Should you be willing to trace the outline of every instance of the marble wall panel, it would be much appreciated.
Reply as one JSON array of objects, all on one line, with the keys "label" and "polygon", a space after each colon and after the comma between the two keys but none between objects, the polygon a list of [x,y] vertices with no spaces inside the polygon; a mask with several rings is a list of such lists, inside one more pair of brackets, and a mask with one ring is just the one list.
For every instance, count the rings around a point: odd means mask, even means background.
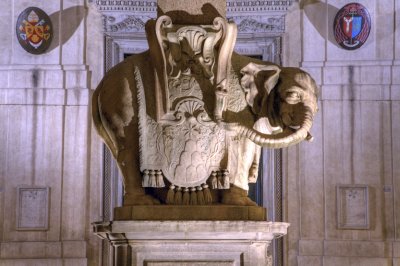
[{"label": "marble wall panel", "polygon": [[[383,191],[385,183],[385,178],[383,170],[383,156],[382,147],[383,139],[382,122],[390,118],[387,111],[383,113],[384,108],[381,102],[365,101],[350,101],[342,103],[342,117],[340,118],[342,125],[334,128],[342,133],[341,141],[330,139],[332,132],[327,129],[324,138],[326,142],[324,146],[325,150],[325,158],[336,153],[340,154],[341,158],[332,159],[341,167],[340,171],[336,165],[336,175],[335,172],[335,164],[330,169],[331,158],[325,162],[325,181],[331,187],[326,189],[331,190],[334,183],[339,184],[368,184],[370,188],[371,203],[370,210],[372,218],[370,232],[362,231],[352,232],[352,239],[368,239],[372,237],[379,239],[386,237],[387,232],[385,228],[383,217],[390,217],[391,207],[386,212],[383,206],[386,195]],[[326,191],[326,201],[328,228],[328,236],[334,238],[350,236],[348,232],[336,230],[334,218],[335,206],[330,203],[334,199],[333,195]],[[329,146],[331,142],[336,143],[336,146]],[[333,108],[338,110],[338,107]]]},{"label": "marble wall panel", "polygon": [[322,84],[322,80],[323,76],[322,68],[320,64],[321,63],[316,63],[317,66],[314,65],[314,62],[307,62],[303,64],[301,68],[310,74],[313,78],[317,84]]},{"label": "marble wall panel", "polygon": [[13,89],[0,89],[0,104],[7,105],[61,105],[65,103],[66,99],[66,91],[61,89],[17,89],[11,88]]},{"label": "marble wall panel", "polygon": [[[0,216],[5,217],[4,209],[5,189],[5,184],[6,184],[5,180],[7,165],[7,149],[2,148],[4,149],[0,154],[0,191],[1,189],[0,196]],[[0,140],[1,146],[8,142],[8,127],[9,123],[8,110],[7,106],[0,105]],[[0,240],[3,239],[3,229],[4,219],[0,219]],[[1,248],[1,242],[0,245]]]},{"label": "marble wall panel", "polygon": [[[394,213],[395,213],[394,197],[395,191],[393,182],[395,178],[393,174],[393,165],[396,164],[394,160],[393,162],[392,147],[393,141],[397,141],[394,138],[392,141],[392,134],[391,130],[392,126],[392,102],[386,101],[381,103],[381,110],[382,116],[380,133],[381,135],[380,150],[382,155],[381,160],[381,173],[383,176],[383,189],[381,186],[383,193],[382,212],[383,210],[382,223],[383,228],[382,235],[385,239],[391,240],[395,240],[395,227],[394,223],[395,219]],[[371,238],[375,238],[375,233],[371,234]]]},{"label": "marble wall panel", "polygon": [[283,221],[290,223],[291,225],[288,229],[288,234],[286,237],[285,242],[287,258],[286,265],[296,265],[299,246],[301,219],[301,207],[300,181],[298,177],[299,160],[298,157],[299,147],[297,146],[287,148],[282,150],[282,170],[283,180],[283,198],[287,199],[283,203],[283,208],[290,211],[283,211]]},{"label": "marble wall panel", "polygon": [[91,96],[90,98],[91,91],[88,89],[70,89],[66,91],[66,97],[65,101],[66,105],[71,106],[78,106],[76,105],[82,106],[86,106],[90,105]]},{"label": "marble wall panel", "polygon": [[[350,183],[350,175],[348,173],[351,168],[350,162],[348,159],[348,153],[343,152],[343,146],[347,147],[352,142],[348,141],[351,134],[344,132],[346,128],[345,124],[345,118],[343,114],[346,108],[345,103],[333,101],[323,101],[323,110],[324,130],[325,133],[323,142],[324,148],[324,184],[326,231],[326,237],[338,237],[336,233],[336,185]],[[348,233],[348,237],[352,236]]]},{"label": "marble wall panel", "polygon": [[300,266],[311,266],[309,265],[318,266],[322,266],[322,257],[318,256],[299,256],[297,259],[297,265]]},{"label": "marble wall panel", "polygon": [[398,258],[400,258],[400,242],[396,242],[398,241],[394,242],[393,243],[393,257]]},{"label": "marble wall panel", "polygon": [[[291,31],[286,31],[283,36],[282,45],[282,66],[290,66],[299,67],[301,60],[301,50],[299,46],[301,42],[301,32],[298,30]],[[299,3],[294,2],[291,9],[289,9],[285,19],[285,28],[290,28],[294,29],[298,27],[301,23],[301,11],[299,7]]]},{"label": "marble wall panel", "polygon": [[324,247],[323,240],[300,240],[299,243],[299,255],[304,256],[322,256],[324,251]]},{"label": "marble wall panel", "polygon": [[88,106],[66,106],[65,111],[64,142],[63,161],[64,162],[63,173],[62,202],[62,231],[61,236],[62,240],[80,240],[85,238],[86,223],[87,193],[88,171],[88,126]]},{"label": "marble wall panel", "polygon": [[0,41],[0,50],[2,51],[0,54],[0,64],[9,64],[12,60],[12,48],[11,44],[13,40],[15,32],[15,30],[11,30],[11,29],[14,25],[13,23],[9,23],[13,21],[12,4],[12,0],[7,0],[5,1],[1,1],[0,4],[0,10],[2,10],[2,13],[0,17],[0,24],[3,25],[7,25],[9,28],[6,30],[2,31],[2,37]]},{"label": "marble wall panel", "polygon": [[63,241],[62,244],[62,253],[64,258],[82,258],[86,257],[86,246],[87,246],[85,241]]},{"label": "marble wall panel", "polygon": [[29,65],[25,65],[23,66],[19,66],[13,67],[7,71],[8,75],[8,88],[14,88],[19,89],[30,88],[34,89],[39,88],[49,88],[53,89],[57,88],[59,89],[63,88],[63,72],[60,68],[56,66],[51,69],[44,67],[41,68]]},{"label": "marble wall panel", "polygon": [[[62,108],[53,106],[16,106],[3,106],[2,110],[7,112],[9,121],[7,129],[8,141],[0,144],[6,148],[7,160],[6,170],[4,174],[5,199],[7,202],[4,212],[5,216],[10,218],[4,221],[4,236],[3,240],[9,241],[26,240],[36,241],[45,240],[58,240],[59,236],[59,232],[60,216],[59,218],[62,157]],[[47,186],[51,188],[49,230],[42,232],[16,232],[16,213],[17,187],[22,185],[35,186]]]},{"label": "marble wall panel", "polygon": [[381,239],[385,238],[385,231],[384,222],[382,218],[385,217],[385,212],[392,212],[392,209],[386,210],[384,208],[385,195],[383,189],[385,183],[385,179],[383,171],[383,154],[382,143],[383,137],[382,126],[383,120],[390,119],[390,116],[384,116],[382,109],[382,103],[377,101],[361,101],[361,120],[360,141],[358,145],[360,146],[359,153],[357,156],[358,166],[355,175],[355,184],[368,184],[370,188],[370,206],[371,218],[370,238]]},{"label": "marble wall panel", "polygon": [[46,242],[3,242],[1,246],[1,252],[0,259],[18,259],[25,258],[23,259],[45,258],[58,258],[62,256],[62,246],[60,242],[53,242],[50,241]]},{"label": "marble wall panel", "polygon": [[71,69],[66,70],[65,73],[65,88],[70,89],[80,89],[87,88],[88,86],[88,72],[85,70],[83,65],[81,66],[71,66],[73,67],[67,66]]},{"label": "marble wall panel", "polygon": [[88,259],[84,258],[72,258],[70,259],[64,259],[62,260],[63,264],[63,266],[87,266],[88,264]]},{"label": "marble wall panel", "polygon": [[[316,80],[321,86],[321,117],[322,131],[320,147],[323,160],[323,192],[325,232],[321,239],[330,240],[338,240],[335,244],[331,242],[326,244],[327,249],[322,252],[311,252],[318,247],[318,239],[310,239],[305,232],[314,229],[309,225],[316,223],[318,228],[321,218],[311,219],[318,212],[309,206],[315,206],[318,211],[320,205],[307,198],[310,193],[307,188],[318,184],[319,180],[317,176],[308,180],[304,163],[314,151],[302,143],[299,150],[289,149],[284,158],[298,160],[294,162],[284,162],[289,182],[287,192],[295,195],[287,197],[288,217],[292,217],[287,243],[288,265],[383,265],[392,265],[390,241],[399,237],[398,228],[400,197],[397,192],[400,191],[400,167],[397,163],[400,159],[400,114],[400,90],[396,84],[400,83],[398,61],[391,61],[399,58],[400,45],[396,42],[400,35],[397,26],[400,16],[393,11],[400,8],[398,1],[389,0],[385,3],[369,0],[362,3],[370,12],[372,20],[372,29],[367,41],[359,50],[347,51],[339,47],[332,39],[332,23],[337,10],[349,2],[344,0],[333,1],[327,0],[326,3],[317,2],[325,7],[318,9],[312,17],[307,10],[315,2],[306,2],[301,5],[301,37],[303,48],[301,66],[316,75]],[[370,228],[366,230],[341,230],[337,228],[336,185],[367,185],[369,190],[369,202]],[[322,24],[328,30],[325,44],[313,45],[320,43],[318,27],[313,22],[318,20],[318,14],[328,14]],[[309,172],[317,171],[319,163],[315,163]],[[295,170],[302,181],[297,184]],[[321,59],[320,50],[324,51],[326,58]],[[317,258],[325,252],[322,262]],[[296,50],[295,45],[287,45],[291,49]],[[297,192],[296,187],[301,193],[300,201]],[[294,260],[297,251],[301,256]],[[301,241],[296,246],[296,239]],[[357,240],[366,242],[362,245]]]},{"label": "marble wall panel", "polygon": [[103,18],[100,12],[99,13],[94,5],[88,5],[87,24],[87,28],[91,28],[91,34],[85,36],[86,40],[86,48],[85,52],[86,64],[90,66],[90,77],[88,87],[94,90],[98,85],[104,75],[104,58],[105,58],[103,46],[104,39],[103,30]]},{"label": "marble wall panel", "polygon": [[[88,190],[90,195],[88,199],[88,212],[87,221],[93,222],[94,221],[101,221],[103,217],[102,203],[101,196],[102,198],[103,179],[98,177],[103,176],[102,170],[103,160],[103,151],[104,145],[100,139],[94,127],[91,124],[90,131],[90,166],[89,164],[90,178]],[[86,229],[86,242],[87,240],[86,252],[87,258],[89,258],[90,265],[101,265],[102,248],[102,244],[99,240],[98,237],[92,234],[92,230],[89,225]]]},{"label": "marble wall panel", "polygon": [[[398,26],[396,26],[394,30],[394,56],[395,60],[400,60],[400,30]],[[394,21],[395,19],[395,25],[400,25],[400,4],[398,1],[394,1],[394,9],[395,16]]]},{"label": "marble wall panel", "polygon": [[[392,115],[392,130],[391,128],[392,136],[392,143],[393,175],[394,197],[394,210],[399,210],[400,208],[400,194],[398,193],[400,190],[400,164],[397,162],[400,162],[400,102],[395,100],[392,104],[391,117]],[[395,239],[400,241],[400,212],[396,211],[394,214],[395,218],[394,220],[395,226],[395,233],[396,231]]]},{"label": "marble wall panel", "polygon": [[386,258],[373,258],[351,257],[324,257],[323,260],[323,265],[326,266],[335,266],[339,265],[354,266],[392,266],[392,259]]},{"label": "marble wall panel", "polygon": [[374,84],[378,85],[391,84],[391,66],[382,66],[378,65],[372,66],[346,65],[343,66],[332,66],[324,68],[323,74],[324,85],[334,84],[347,85],[362,85],[360,84],[370,85]]},{"label": "marble wall panel", "polygon": [[[400,84],[400,75],[397,74],[400,73],[400,60],[399,60],[394,63],[397,65],[393,65],[392,70],[392,80],[393,84]],[[397,85],[396,88],[397,94],[396,92],[397,97],[395,99],[399,100],[400,99]]]},{"label": "marble wall panel", "polygon": [[89,104],[91,91],[88,89],[71,89],[67,90],[61,89],[0,89],[0,105],[55,105],[57,106],[66,104],[72,106],[81,105],[86,106]]},{"label": "marble wall panel", "polygon": [[[314,119],[313,127],[311,133],[314,137],[314,142],[304,142],[300,144],[300,154],[299,158],[300,162],[298,176],[300,180],[301,206],[302,204],[301,215],[301,239],[323,239],[325,231],[324,224],[324,196],[323,153],[323,133],[322,112],[319,112]],[[319,108],[323,109],[320,103]]]},{"label": "marble wall panel", "polygon": [[320,99],[323,100],[377,100],[388,100],[392,99],[396,96],[395,87],[388,85],[354,85],[344,84],[342,85],[322,85]]},{"label": "marble wall panel", "polygon": [[0,266],[18,266],[35,265],[40,266],[64,266],[63,261],[62,259],[4,259],[0,259]]},{"label": "marble wall panel", "polygon": [[[63,27],[61,29],[62,56],[62,64],[67,65],[73,65],[80,64],[84,63],[85,55],[84,55],[86,43],[85,44],[86,38],[85,34],[86,28],[86,23],[84,18],[86,12],[85,7],[85,1],[81,0],[63,0],[63,9],[61,12],[61,19]],[[90,32],[87,33],[90,35]]]},{"label": "marble wall panel", "polygon": [[[2,216],[3,218],[4,216],[4,197],[5,199],[4,192],[4,188],[2,185],[0,188],[1,192],[0,193],[0,212]],[[3,229],[4,219],[0,219],[0,240],[4,239],[3,238]],[[0,182],[2,182],[2,178],[3,179],[0,175]],[[0,250],[1,248],[1,241],[0,243]]]},{"label": "marble wall panel", "polygon": [[302,23],[303,33],[303,39],[304,39],[302,47],[303,61],[325,61],[326,55],[325,45],[326,41],[326,23],[327,25],[325,3],[319,2],[308,2],[303,5],[303,19]]},{"label": "marble wall panel", "polygon": [[391,33],[395,32],[395,26],[394,22],[395,18],[395,14],[394,10],[396,1],[387,1],[383,2],[375,2],[374,10],[376,17],[373,25],[371,31],[375,33],[377,46],[376,47],[377,51],[376,52],[377,59],[387,59],[392,60],[394,56],[394,49],[388,49],[388,47],[394,47],[395,35]]}]

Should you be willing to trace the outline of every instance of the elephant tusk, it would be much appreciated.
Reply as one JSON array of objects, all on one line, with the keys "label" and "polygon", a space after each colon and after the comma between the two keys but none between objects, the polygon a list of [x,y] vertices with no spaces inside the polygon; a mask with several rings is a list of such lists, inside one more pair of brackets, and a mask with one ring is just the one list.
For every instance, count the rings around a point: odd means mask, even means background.
[{"label": "elephant tusk", "polygon": [[314,139],[314,138],[310,133],[309,131],[306,138],[306,139],[308,142],[312,142]]}]

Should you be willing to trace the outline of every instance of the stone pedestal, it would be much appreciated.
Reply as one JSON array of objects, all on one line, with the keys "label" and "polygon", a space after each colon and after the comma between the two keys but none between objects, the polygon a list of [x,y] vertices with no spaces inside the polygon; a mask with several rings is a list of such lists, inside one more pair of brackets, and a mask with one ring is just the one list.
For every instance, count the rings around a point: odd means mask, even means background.
[{"label": "stone pedestal", "polygon": [[98,237],[110,240],[112,261],[111,265],[126,266],[156,266],[182,266],[193,265],[197,266],[224,265],[247,265],[251,266],[272,265],[272,259],[267,252],[268,247],[272,240],[286,234],[289,224],[260,221],[115,221],[111,222],[101,222],[93,223],[93,230]]},{"label": "stone pedestal", "polygon": [[114,210],[114,220],[150,220],[163,221],[167,220],[172,221],[204,220],[211,221],[267,221],[266,209],[258,206],[237,206],[229,205],[215,204],[213,205],[169,205],[135,206],[130,206],[116,207]]}]

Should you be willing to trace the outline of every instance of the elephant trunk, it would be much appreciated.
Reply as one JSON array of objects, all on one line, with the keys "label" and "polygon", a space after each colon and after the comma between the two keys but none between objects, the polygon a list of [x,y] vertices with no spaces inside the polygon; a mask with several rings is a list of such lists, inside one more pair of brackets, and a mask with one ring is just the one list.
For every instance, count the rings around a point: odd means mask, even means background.
[{"label": "elephant trunk", "polygon": [[298,143],[306,139],[310,141],[312,137],[309,135],[309,131],[312,125],[313,119],[313,112],[310,110],[304,113],[303,121],[299,129],[291,132],[281,133],[274,135],[263,134],[253,129],[248,128],[244,126],[240,125],[237,126],[237,130],[238,135],[243,136],[247,138],[256,144],[264,147],[271,148],[282,148],[290,146]]}]

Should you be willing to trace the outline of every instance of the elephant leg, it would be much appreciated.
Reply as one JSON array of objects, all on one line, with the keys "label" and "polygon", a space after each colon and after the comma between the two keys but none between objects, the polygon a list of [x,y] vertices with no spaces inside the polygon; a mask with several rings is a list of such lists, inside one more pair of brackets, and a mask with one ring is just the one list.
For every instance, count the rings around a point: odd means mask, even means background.
[{"label": "elephant leg", "polygon": [[253,161],[249,170],[249,180],[248,178],[249,183],[256,183],[257,181],[259,168],[259,164],[261,152],[261,147],[257,145],[256,144]]},{"label": "elephant leg", "polygon": [[236,165],[233,165],[235,171],[232,171],[231,184],[231,188],[227,190],[223,190],[222,195],[222,203],[232,205],[256,206],[257,204],[247,197],[248,191],[249,173],[253,164],[254,158],[257,152],[257,146],[248,139],[242,139],[239,144],[236,150],[237,154],[237,158]]},{"label": "elephant leg", "polygon": [[129,139],[130,143],[126,143],[126,148],[119,150],[117,161],[123,176],[124,190],[124,199],[123,206],[136,205],[150,205],[159,204],[158,200],[150,195],[147,195],[144,188],[142,186],[142,175],[140,171],[138,140],[139,139],[134,137]]}]

